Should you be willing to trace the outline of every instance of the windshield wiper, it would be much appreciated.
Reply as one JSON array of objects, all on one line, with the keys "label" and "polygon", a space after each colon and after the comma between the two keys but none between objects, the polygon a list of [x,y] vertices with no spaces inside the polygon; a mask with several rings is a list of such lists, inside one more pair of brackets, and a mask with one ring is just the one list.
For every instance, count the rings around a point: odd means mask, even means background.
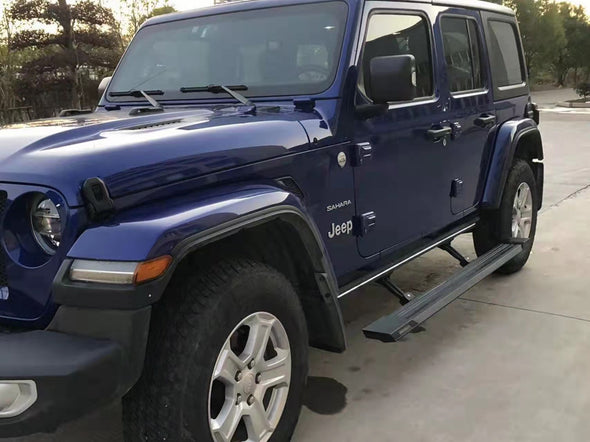
[{"label": "windshield wiper", "polygon": [[149,103],[153,107],[149,108],[145,107],[137,108],[131,110],[130,115],[135,115],[144,113],[149,112],[161,112],[165,110],[160,103],[150,95],[164,95],[164,92],[161,90],[153,90],[147,91],[139,90],[131,90],[127,91],[110,92],[108,96],[115,97],[122,97],[126,96],[139,97],[144,97]]},{"label": "windshield wiper", "polygon": [[146,95],[150,97],[154,95],[164,95],[164,92],[161,90],[137,90],[134,89],[126,91],[121,91],[109,92],[109,96],[114,97],[124,97],[128,96],[137,97],[141,98],[142,96],[147,98]]},{"label": "windshield wiper", "polygon": [[204,92],[216,93],[220,93],[225,92],[241,103],[245,105],[255,107],[254,103],[247,98],[235,91],[239,90],[243,91],[248,90],[248,87],[244,85],[234,85],[230,86],[220,85],[207,85],[209,86],[191,87],[183,87],[179,90],[183,93]]}]

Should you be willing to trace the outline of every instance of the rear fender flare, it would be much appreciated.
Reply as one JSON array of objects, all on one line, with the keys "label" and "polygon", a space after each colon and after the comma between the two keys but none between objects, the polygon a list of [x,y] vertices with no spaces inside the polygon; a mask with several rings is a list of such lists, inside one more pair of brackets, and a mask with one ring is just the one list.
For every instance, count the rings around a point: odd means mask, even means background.
[{"label": "rear fender flare", "polygon": [[508,173],[513,162],[519,143],[526,137],[533,137],[539,140],[535,142],[535,149],[532,153],[532,159],[539,162],[543,160],[543,151],[540,133],[536,123],[531,119],[527,119],[511,120],[503,124],[498,130],[496,134],[488,170],[487,178],[483,193],[481,205],[483,209],[495,209],[499,207],[501,200]]}]

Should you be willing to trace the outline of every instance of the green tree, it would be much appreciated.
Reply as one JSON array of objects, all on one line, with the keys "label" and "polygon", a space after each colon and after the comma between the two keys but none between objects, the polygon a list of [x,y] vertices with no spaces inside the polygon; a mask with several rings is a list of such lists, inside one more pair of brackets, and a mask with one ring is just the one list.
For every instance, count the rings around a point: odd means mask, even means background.
[{"label": "green tree", "polygon": [[573,69],[574,79],[576,85],[578,81],[578,69],[590,66],[590,27],[583,7],[570,4],[565,2],[560,4],[559,9],[564,26],[567,42],[565,46],[561,51],[555,65],[555,69],[558,85],[565,85],[568,73]]},{"label": "green tree", "polygon": [[90,105],[86,84],[89,80],[94,84],[102,73],[113,69],[121,55],[120,39],[116,31],[116,24],[113,14],[109,9],[89,0],[83,0],[70,5],[66,0],[16,0],[12,5],[9,12],[10,17],[20,30],[13,35],[9,47],[13,50],[23,51],[30,50],[35,56],[22,64],[19,77],[22,90],[35,94],[42,94],[47,88],[65,93],[67,106],[77,108]]},{"label": "green tree", "polygon": [[146,20],[150,18],[154,17],[171,13],[177,12],[177,10],[173,7],[169,5],[163,5],[165,6],[158,7],[149,12],[145,18]]},{"label": "green tree", "polygon": [[552,70],[567,43],[563,21],[558,4],[550,0],[510,0],[505,4],[515,9],[521,32],[529,73],[534,76],[545,70]]},{"label": "green tree", "polygon": [[129,32],[132,36],[137,32],[142,24],[148,19],[155,16],[174,12],[176,11],[173,7],[169,5],[168,0],[122,0],[125,7],[125,16],[129,24]]},{"label": "green tree", "polygon": [[14,56],[10,47],[11,45],[13,29],[9,17],[4,9],[0,11],[0,109],[7,109],[15,106],[15,100],[14,87],[15,79]]}]

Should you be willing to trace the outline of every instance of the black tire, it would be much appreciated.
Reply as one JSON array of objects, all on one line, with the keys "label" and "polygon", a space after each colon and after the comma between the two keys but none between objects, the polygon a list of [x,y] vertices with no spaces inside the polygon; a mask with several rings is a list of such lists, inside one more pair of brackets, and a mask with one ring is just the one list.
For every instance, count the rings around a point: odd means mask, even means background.
[{"label": "black tire", "polygon": [[300,413],[308,367],[308,345],[306,321],[299,299],[290,282],[281,274],[269,266],[248,260],[229,260],[194,274],[189,268],[177,272],[159,305],[154,308],[144,371],[139,382],[123,399],[123,415],[125,441],[185,441],[212,442],[209,421],[209,388],[214,367],[222,347],[234,329],[243,319],[256,312],[267,312],[278,318],[287,334],[291,353],[291,379],[286,403],[281,418],[270,439],[275,442],[290,440]]},{"label": "black tire", "polygon": [[525,245],[522,252],[496,271],[503,274],[510,274],[518,271],[526,264],[533,246],[536,230],[539,201],[536,182],[530,165],[524,160],[516,159],[509,172],[499,208],[483,214],[481,219],[474,231],[473,236],[475,251],[479,257],[500,243],[502,238],[511,238],[512,216],[512,209],[515,196],[520,185],[525,182],[529,187],[532,197],[532,219],[529,240]]}]

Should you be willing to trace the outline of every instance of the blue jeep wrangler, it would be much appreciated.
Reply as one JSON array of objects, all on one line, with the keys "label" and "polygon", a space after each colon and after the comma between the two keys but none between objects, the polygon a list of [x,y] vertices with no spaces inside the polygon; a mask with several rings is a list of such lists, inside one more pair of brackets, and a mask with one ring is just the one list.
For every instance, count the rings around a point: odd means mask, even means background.
[{"label": "blue jeep wrangler", "polygon": [[[0,133],[0,324],[0,437],[52,431],[60,424],[122,397],[125,438],[130,441],[287,441],[295,429],[306,379],[308,345],[340,353],[346,345],[338,299],[371,282],[380,282],[403,304],[364,329],[367,338],[396,342],[491,272],[512,273],[524,266],[532,247],[543,188],[543,155],[536,107],[530,100],[523,52],[514,13],[510,9],[482,1],[262,0],[229,4],[150,19],[137,34],[112,78],[102,82],[102,98],[95,112],[67,111],[57,118],[6,127]],[[416,297],[401,291],[389,277],[394,269],[435,248],[442,248],[463,266],[444,283]],[[451,244],[454,237],[472,232],[478,258],[470,263]]]}]

